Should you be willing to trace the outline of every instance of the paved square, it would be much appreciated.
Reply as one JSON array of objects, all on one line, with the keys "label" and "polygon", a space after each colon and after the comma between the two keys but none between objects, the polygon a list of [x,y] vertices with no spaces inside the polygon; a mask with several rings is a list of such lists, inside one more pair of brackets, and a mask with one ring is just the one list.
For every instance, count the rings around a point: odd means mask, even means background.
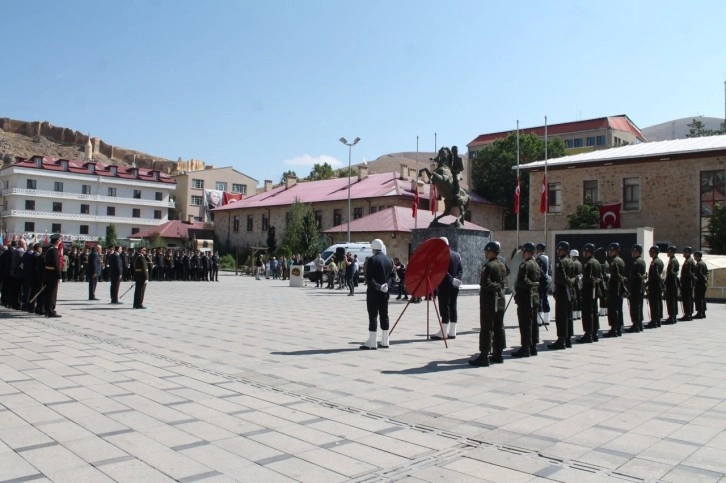
[{"label": "paved square", "polygon": [[[708,320],[681,323],[562,351],[540,350],[538,356],[483,368],[470,367],[467,360],[478,351],[478,296],[459,297],[459,333],[446,350],[442,342],[425,340],[427,303],[411,305],[392,335],[389,350],[359,351],[367,333],[364,285],[353,298],[338,290],[289,287],[287,282],[223,274],[218,282],[152,282],[147,289],[146,311],[130,309],[132,291],[124,297],[125,305],[110,305],[105,282],[98,286],[99,302],[88,302],[85,283],[61,284],[57,320],[0,309],[0,481],[381,481],[726,481],[726,311],[723,304],[709,304]],[[519,346],[514,305],[506,313],[508,346]],[[389,308],[393,323],[406,304],[392,300]],[[540,334],[544,342],[554,340],[554,325]],[[438,330],[431,305],[431,332]]]}]

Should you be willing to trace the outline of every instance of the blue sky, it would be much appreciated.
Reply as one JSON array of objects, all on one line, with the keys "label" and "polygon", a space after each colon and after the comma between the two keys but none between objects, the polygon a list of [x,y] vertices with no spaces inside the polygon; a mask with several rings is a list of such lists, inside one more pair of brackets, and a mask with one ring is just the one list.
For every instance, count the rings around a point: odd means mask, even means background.
[{"label": "blue sky", "polygon": [[435,132],[439,145],[465,145],[481,133],[527,127],[542,124],[546,114],[551,123],[626,113],[641,127],[687,116],[724,116],[725,42],[726,1],[532,1],[515,2],[406,0],[306,1],[181,0],[65,1],[42,0],[31,2],[2,2],[3,40],[0,116],[26,120],[42,120],[99,136],[106,142],[166,158],[201,159],[216,166],[232,166],[259,180],[278,179],[287,168],[307,176],[314,161],[328,161],[336,167],[347,165],[348,149],[337,141],[341,136],[362,139],[353,149],[353,163],[390,153],[417,149],[433,151]]}]

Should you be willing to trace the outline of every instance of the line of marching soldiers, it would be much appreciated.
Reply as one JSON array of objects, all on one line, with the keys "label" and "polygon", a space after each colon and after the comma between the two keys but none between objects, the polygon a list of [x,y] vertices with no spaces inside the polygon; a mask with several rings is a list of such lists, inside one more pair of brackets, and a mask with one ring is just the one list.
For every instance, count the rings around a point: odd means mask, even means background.
[{"label": "line of marching soldiers", "polygon": [[[659,257],[659,248],[655,245],[648,250],[651,260],[649,268],[642,256],[643,247],[637,243],[631,247],[632,269],[626,274],[626,264],[620,256],[621,249],[619,243],[611,243],[607,249],[607,262],[603,265],[595,257],[595,247],[592,243],[585,244],[582,250],[582,261],[577,260],[579,253],[571,250],[568,242],[560,242],[557,247],[557,256],[553,272],[557,340],[546,347],[551,350],[562,350],[572,347],[573,321],[581,314],[584,334],[575,341],[582,344],[598,342],[600,335],[598,299],[606,301],[609,331],[601,335],[606,338],[621,337],[623,330],[623,298],[628,300],[631,325],[627,332],[636,333],[683,321],[706,318],[706,295],[708,270],[700,251],[694,252],[690,246],[683,249],[684,262],[681,269],[675,255],[678,249],[674,246],[667,248],[668,262],[666,266]],[[507,307],[503,291],[507,269],[499,256],[500,246],[498,242],[489,242],[485,248],[486,263],[481,274],[480,311],[481,330],[479,356],[470,360],[470,365],[481,366],[503,362],[503,351],[506,346],[503,319]],[[538,311],[541,307],[541,293],[542,267],[535,258],[536,246],[532,243],[525,243],[522,247],[523,262],[519,266],[514,292],[521,343],[521,347],[510,355],[516,358],[536,356],[539,339]],[[645,326],[643,318],[644,300],[648,302],[650,319]],[[683,316],[677,319],[679,293],[681,298]],[[668,316],[664,319],[663,301],[664,297]]]}]

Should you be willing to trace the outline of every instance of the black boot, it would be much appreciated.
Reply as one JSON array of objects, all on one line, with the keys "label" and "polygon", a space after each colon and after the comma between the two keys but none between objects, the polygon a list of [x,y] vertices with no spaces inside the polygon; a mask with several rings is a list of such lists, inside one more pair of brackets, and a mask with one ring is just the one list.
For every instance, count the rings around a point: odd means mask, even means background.
[{"label": "black boot", "polygon": [[553,350],[563,350],[566,348],[564,339],[557,339],[554,343],[547,345],[548,349]]},{"label": "black boot", "polygon": [[593,341],[591,335],[586,333],[582,336],[576,339],[576,342],[580,344],[587,343],[592,343]]},{"label": "black boot", "polygon": [[654,329],[659,327],[661,325],[654,321],[650,321],[645,327],[645,329]]},{"label": "black boot", "polygon": [[484,353],[480,353],[478,357],[473,359],[469,360],[469,364],[473,366],[482,367],[488,367],[489,365],[489,359],[488,355]]},{"label": "black boot", "polygon": [[565,347],[567,348],[571,348],[572,346],[571,338],[569,337],[568,336],[565,340]]},{"label": "black boot", "polygon": [[527,347],[522,346],[518,351],[511,353],[511,357],[517,358],[530,357],[530,349]]},{"label": "black boot", "polygon": [[603,335],[604,338],[613,338],[618,337],[618,333],[616,329],[611,329],[611,330],[604,334]]}]

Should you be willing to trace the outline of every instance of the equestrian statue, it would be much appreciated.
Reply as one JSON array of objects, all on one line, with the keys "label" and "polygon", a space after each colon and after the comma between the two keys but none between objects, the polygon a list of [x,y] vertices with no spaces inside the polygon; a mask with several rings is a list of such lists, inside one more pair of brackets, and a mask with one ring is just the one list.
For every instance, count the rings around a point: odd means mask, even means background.
[{"label": "equestrian statue", "polygon": [[[458,208],[457,220],[450,225],[456,227],[464,227],[465,214],[470,201],[470,197],[466,193],[459,185],[460,174],[463,170],[463,163],[456,146],[451,148],[443,147],[438,151],[437,157],[430,159],[436,162],[436,167],[432,173],[428,168],[421,168],[418,173],[419,179],[424,172],[427,176],[426,183],[431,184],[435,187],[437,193],[436,198],[444,200],[444,211],[432,221],[429,227],[445,226],[437,220],[452,213],[453,208]],[[430,202],[434,202],[433,197]]]}]

